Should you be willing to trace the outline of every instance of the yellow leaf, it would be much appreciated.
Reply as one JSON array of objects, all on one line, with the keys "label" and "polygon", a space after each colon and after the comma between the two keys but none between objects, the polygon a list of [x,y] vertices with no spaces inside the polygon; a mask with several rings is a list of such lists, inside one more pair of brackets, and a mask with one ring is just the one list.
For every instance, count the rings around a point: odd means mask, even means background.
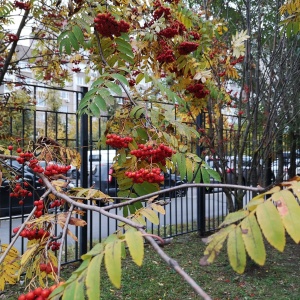
[{"label": "yellow leaf", "polygon": [[144,240],[142,234],[138,231],[134,229],[128,229],[125,234],[125,238],[129,251],[134,262],[139,266],[141,266],[143,261],[144,253]]},{"label": "yellow leaf", "polygon": [[257,205],[262,204],[265,200],[264,201],[264,197],[263,195],[259,195],[250,200],[248,204],[247,204],[245,208],[249,210],[250,211],[254,211],[252,210],[256,209]]},{"label": "yellow leaf", "polygon": [[39,244],[34,244],[36,245],[32,245],[32,247],[28,248],[24,254],[22,255],[21,262],[21,266],[24,266],[25,265],[34,257],[35,253],[39,247]]},{"label": "yellow leaf", "polygon": [[256,210],[257,219],[263,233],[268,242],[274,247],[278,250],[282,252],[284,249],[286,240],[285,239],[285,230],[280,217],[279,213],[274,204],[270,201],[267,201],[257,207]]},{"label": "yellow leaf", "polygon": [[249,212],[245,210],[241,210],[239,211],[238,211],[228,214],[225,219],[220,225],[220,227],[222,227],[239,221],[249,215]]},{"label": "yellow leaf", "polygon": [[260,265],[264,265],[266,257],[265,247],[264,244],[262,234],[256,219],[253,213],[246,218],[241,222],[242,237],[248,254],[256,263]]},{"label": "yellow leaf", "polygon": [[237,226],[233,224],[225,228],[223,228],[218,232],[209,237],[208,238],[207,240],[209,244],[208,245],[204,252],[205,257],[206,256],[205,260],[207,264],[213,263],[223,246],[224,242],[226,239],[230,231],[235,230],[233,229]]},{"label": "yellow leaf", "polygon": [[246,30],[239,33],[238,31],[235,36],[232,36],[232,43],[231,41],[233,52],[233,56],[238,57],[239,57],[242,55],[244,55],[245,51],[244,41],[248,39],[251,36],[247,35],[247,30]]},{"label": "yellow leaf", "polygon": [[157,215],[153,210],[148,208],[145,208],[140,210],[139,209],[139,213],[143,215],[145,217],[151,222],[156,225],[160,224],[159,223],[159,219]]},{"label": "yellow leaf", "polygon": [[242,236],[242,232],[240,227],[236,227],[235,230],[233,230],[229,233],[227,243],[227,250],[230,263],[230,264],[234,270],[235,271],[240,274],[244,272],[246,264],[246,253],[244,243]]},{"label": "yellow leaf", "polygon": [[95,256],[94,256],[92,260],[91,260],[87,269],[86,277],[85,281],[86,287],[86,291],[88,298],[89,299],[93,300],[93,299],[97,300],[100,299],[100,274],[101,266],[103,258],[103,253],[101,253]]},{"label": "yellow leaf", "polygon": [[121,245],[122,241],[117,238],[113,241],[107,244],[105,248],[105,264],[108,275],[110,279],[110,280],[115,287],[120,288],[121,284]]},{"label": "yellow leaf", "polygon": [[152,209],[162,214],[165,214],[166,213],[164,208],[162,206],[155,203],[152,203],[151,206]]},{"label": "yellow leaf", "polygon": [[[5,257],[1,265],[0,266],[0,291],[4,290],[5,286],[6,283],[11,284],[15,284],[17,281],[18,277],[17,275],[20,268],[19,256],[18,251],[16,248],[12,247],[8,253]],[[1,245],[1,249],[0,254],[1,255],[4,253],[7,248],[8,244],[3,244],[5,245]]]},{"label": "yellow leaf", "polygon": [[287,231],[291,237],[296,243],[300,243],[300,207],[297,201],[294,196],[289,190],[283,190],[279,192],[272,195],[272,199],[274,200],[282,220],[284,226]]}]

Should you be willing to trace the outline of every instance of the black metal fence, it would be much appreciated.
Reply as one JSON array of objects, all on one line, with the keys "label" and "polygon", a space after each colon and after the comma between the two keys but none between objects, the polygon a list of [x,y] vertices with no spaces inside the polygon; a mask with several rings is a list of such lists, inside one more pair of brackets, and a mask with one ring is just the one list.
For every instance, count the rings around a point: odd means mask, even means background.
[{"label": "black metal fence", "polygon": [[[20,137],[20,146],[25,147],[25,140],[31,139],[35,143],[42,135],[52,138],[64,146],[76,148],[81,152],[82,160],[79,177],[77,172],[71,174],[74,186],[88,187],[93,185],[93,177],[88,175],[93,173],[94,166],[98,163],[99,168],[112,161],[113,155],[108,148],[101,148],[95,152],[99,140],[105,129],[109,116],[105,115],[95,118],[84,116],[80,119],[76,113],[79,102],[86,90],[81,91],[56,90],[71,94],[69,96],[75,104],[72,112],[60,109],[54,110],[39,107],[35,110],[25,109],[20,111],[11,119],[9,131],[11,135]],[[155,234],[160,235],[163,239],[192,232],[199,232],[202,236],[216,229],[220,224],[228,212],[226,199],[224,193],[220,190],[215,190],[210,194],[206,188],[189,188],[185,194],[165,195],[161,200],[166,202],[164,214],[159,214],[160,225],[147,224],[148,230]],[[117,221],[106,217],[94,211],[88,211],[85,215],[80,217],[87,221],[87,226],[81,228],[70,226],[72,233],[79,238],[77,242],[70,236],[66,236],[63,263],[76,261],[97,242],[119,229]],[[10,194],[9,185],[2,185],[0,189],[0,215],[1,243],[9,243],[12,239],[13,228],[20,226],[33,206],[33,201],[41,196],[43,189],[38,186],[34,179],[32,179],[33,195],[26,198],[21,206]],[[25,248],[26,239],[19,239],[15,245],[22,253]],[[190,151],[200,154],[202,149],[193,144]],[[250,201],[251,193],[245,193],[244,202]],[[89,159],[98,152],[99,162]],[[32,86],[33,95],[37,96],[38,87]],[[122,215],[122,210],[114,208],[114,213]],[[57,236],[62,229],[57,226],[56,231]],[[106,151],[105,158],[101,155],[103,150]],[[202,122],[201,116],[197,122]],[[39,99],[40,104],[43,99]]]}]

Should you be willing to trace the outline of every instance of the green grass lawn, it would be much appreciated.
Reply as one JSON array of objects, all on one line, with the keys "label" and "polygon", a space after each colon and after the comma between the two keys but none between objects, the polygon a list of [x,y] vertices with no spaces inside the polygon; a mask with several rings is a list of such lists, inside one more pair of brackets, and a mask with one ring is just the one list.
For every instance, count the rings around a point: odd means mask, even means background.
[{"label": "green grass lawn", "polygon": [[[300,252],[300,247],[288,239],[284,253],[280,253],[267,245],[267,260],[265,266],[261,267],[248,260],[246,270],[243,275],[236,274],[231,268],[228,261],[225,247],[215,263],[206,267],[200,266],[199,261],[203,254],[205,246],[196,233],[175,237],[171,244],[165,246],[164,250],[181,265],[214,300],[221,299],[240,300],[245,299],[300,300],[299,274],[300,266],[299,256]],[[102,299],[109,300],[157,300],[161,299],[174,300],[200,299],[175,271],[168,267],[152,249],[148,244],[145,248],[145,258],[142,267],[137,267],[129,258],[123,261],[122,278],[122,286],[119,291],[110,284],[104,269],[102,269]],[[0,299],[16,299],[20,291],[19,287],[12,287],[3,293]],[[70,272],[77,268],[77,264],[63,265],[62,276],[66,279]]]}]

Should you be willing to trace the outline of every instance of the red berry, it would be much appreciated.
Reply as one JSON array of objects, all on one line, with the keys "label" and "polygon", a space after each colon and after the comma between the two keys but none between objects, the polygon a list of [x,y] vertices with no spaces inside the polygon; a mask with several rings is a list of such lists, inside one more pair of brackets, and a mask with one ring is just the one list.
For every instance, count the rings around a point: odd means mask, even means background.
[{"label": "red berry", "polygon": [[18,300],[26,300],[26,296],[23,294],[21,294],[18,298]]},{"label": "red berry", "polygon": [[23,199],[22,201],[21,199],[19,202],[19,205],[23,205],[24,203]]},{"label": "red berry", "polygon": [[32,291],[26,294],[26,300],[34,300],[35,299],[35,295]]},{"label": "red berry", "polygon": [[16,152],[17,150],[17,153],[21,153],[22,152],[22,148],[17,148]]},{"label": "red berry", "polygon": [[34,291],[33,291],[36,296],[40,296],[43,290],[41,287],[36,288]]},{"label": "red berry", "polygon": [[12,151],[13,150],[13,146],[11,145],[9,145],[8,148],[8,150]]},{"label": "red berry", "polygon": [[41,294],[41,296],[45,299],[47,299],[49,296],[51,292],[49,289],[44,289]]}]

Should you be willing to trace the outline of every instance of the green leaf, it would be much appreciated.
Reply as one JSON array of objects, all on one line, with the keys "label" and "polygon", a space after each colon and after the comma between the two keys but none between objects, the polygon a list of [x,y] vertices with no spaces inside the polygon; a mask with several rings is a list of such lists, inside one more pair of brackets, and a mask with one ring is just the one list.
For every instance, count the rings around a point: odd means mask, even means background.
[{"label": "green leaf", "polygon": [[125,54],[129,57],[133,58],[134,57],[134,53],[133,53],[132,49],[130,49],[121,45],[118,45],[117,48],[118,51]]},{"label": "green leaf", "polygon": [[86,286],[86,292],[89,300],[96,300],[100,299],[100,275],[101,265],[103,258],[103,253],[99,253],[101,254],[96,255],[91,261],[87,270],[86,278],[85,282]]},{"label": "green leaf", "polygon": [[186,161],[186,159],[185,154],[179,153],[174,154],[176,155],[176,160],[178,168],[179,173],[181,178],[185,178],[187,170]]},{"label": "green leaf", "polygon": [[135,80],[137,85],[138,84],[144,79],[144,74],[143,73],[139,73],[136,78]]},{"label": "green leaf", "polygon": [[265,237],[271,245],[281,252],[284,250],[286,240],[285,239],[285,230],[280,217],[279,213],[274,204],[270,201],[266,201],[262,204],[256,207],[256,211],[257,219],[263,233]]},{"label": "green leaf", "polygon": [[79,41],[81,45],[84,45],[84,37],[83,33],[81,29],[78,25],[74,25],[76,26],[73,26],[72,31],[74,34],[74,35],[78,41]]},{"label": "green leaf", "polygon": [[104,247],[102,243],[99,243],[97,244],[89,251],[85,254],[84,253],[81,257],[82,260],[85,260],[93,257],[94,256],[98,255],[99,254],[103,251]]},{"label": "green leaf", "polygon": [[65,37],[66,39],[69,33],[69,30],[63,32],[58,36],[57,41],[59,44]]},{"label": "green leaf", "polygon": [[104,79],[101,77],[99,78],[92,83],[91,88],[92,89],[94,89],[97,85],[97,87],[103,84],[104,83]]},{"label": "green leaf", "polygon": [[225,219],[220,225],[220,227],[221,227],[240,221],[242,219],[243,219],[249,215],[249,212],[245,210],[241,210],[239,211],[238,211],[228,214]]},{"label": "green leaf", "polygon": [[88,258],[84,260],[81,264],[73,273],[76,274],[82,273],[88,266],[89,262],[90,262],[90,258]]},{"label": "green leaf", "polygon": [[278,211],[281,217],[284,226],[288,233],[297,245],[300,241],[300,207],[297,201],[294,196],[289,190],[283,190],[279,192],[272,195],[272,198],[275,202]]},{"label": "green leaf", "polygon": [[115,240],[107,244],[105,248],[105,266],[110,280],[115,287],[120,288],[121,286],[121,245],[122,241],[118,239]]},{"label": "green leaf", "polygon": [[241,222],[241,225],[242,235],[247,252],[252,259],[253,260],[258,264],[262,266],[265,262],[266,258],[266,253],[264,244],[262,234],[256,219],[253,213],[252,213]]},{"label": "green leaf", "polygon": [[116,84],[112,82],[108,81],[106,81],[105,84],[112,92],[119,96],[122,96],[122,92],[123,94],[122,90],[119,85]]},{"label": "green leaf", "polygon": [[146,107],[142,106],[136,105],[138,106],[133,107],[130,112],[130,117],[133,118],[139,119],[143,113],[144,115],[145,113],[145,108]]},{"label": "green leaf", "polygon": [[100,110],[101,111],[106,111],[107,109],[106,103],[104,99],[103,99],[101,95],[97,95],[94,100],[94,102]]},{"label": "green leaf", "polygon": [[158,191],[158,185],[156,184],[151,183],[147,182],[144,182],[140,184],[134,184],[133,187],[134,191],[140,196],[146,195],[154,192]]},{"label": "green leaf", "polygon": [[119,81],[124,84],[124,85],[129,86],[129,84],[125,76],[121,75],[122,74],[114,73],[116,74],[111,74],[111,77]]},{"label": "green leaf", "polygon": [[114,39],[116,40],[114,41],[118,44],[116,45],[119,45],[128,49],[131,49],[132,51],[132,48],[129,42],[123,39],[123,38],[118,37]]},{"label": "green leaf", "polygon": [[61,54],[63,51],[64,48],[65,50],[65,52],[70,55],[71,53],[71,48],[70,39],[68,38],[64,38],[60,43],[59,48]]},{"label": "green leaf", "polygon": [[130,64],[134,64],[134,60],[130,57],[127,55],[123,53],[119,53],[119,57],[121,58]]},{"label": "green leaf", "polygon": [[66,287],[63,293],[62,300],[66,300],[70,299],[79,300],[85,299],[84,290],[84,281],[86,274],[86,270],[85,270],[74,280],[68,285]]},{"label": "green leaf", "polygon": [[74,49],[77,51],[79,50],[79,46],[78,42],[74,33],[70,31],[69,34],[69,39]]},{"label": "green leaf", "polygon": [[91,112],[94,117],[100,117],[100,110],[98,106],[97,107],[96,102],[95,104],[94,102],[90,104],[89,107],[89,108]]},{"label": "green leaf", "polygon": [[208,173],[211,177],[217,181],[221,182],[220,174],[215,170],[210,168],[208,168],[206,169]]},{"label": "green leaf", "polygon": [[201,166],[201,173],[203,180],[204,183],[210,183],[210,176],[208,170],[209,169],[204,168],[206,167]]},{"label": "green leaf", "polygon": [[235,230],[233,230],[229,233],[227,243],[227,252],[231,267],[232,266],[233,270],[240,274],[244,272],[246,265],[246,253],[242,236],[242,232],[240,227],[236,227]]},{"label": "green leaf", "polygon": [[139,266],[141,266],[143,261],[144,253],[144,241],[143,237],[141,233],[135,229],[128,229],[125,234],[125,238],[129,251],[134,262]]},{"label": "green leaf", "polygon": [[[189,182],[191,182],[192,181],[194,176],[193,169],[193,162],[188,156],[186,159],[187,176],[188,183]],[[183,176],[182,178],[184,178]]]},{"label": "green leaf", "polygon": [[140,210],[140,214],[141,214],[146,218],[152,223],[155,225],[159,225],[159,220],[158,216],[156,212],[149,208],[143,208]]}]

